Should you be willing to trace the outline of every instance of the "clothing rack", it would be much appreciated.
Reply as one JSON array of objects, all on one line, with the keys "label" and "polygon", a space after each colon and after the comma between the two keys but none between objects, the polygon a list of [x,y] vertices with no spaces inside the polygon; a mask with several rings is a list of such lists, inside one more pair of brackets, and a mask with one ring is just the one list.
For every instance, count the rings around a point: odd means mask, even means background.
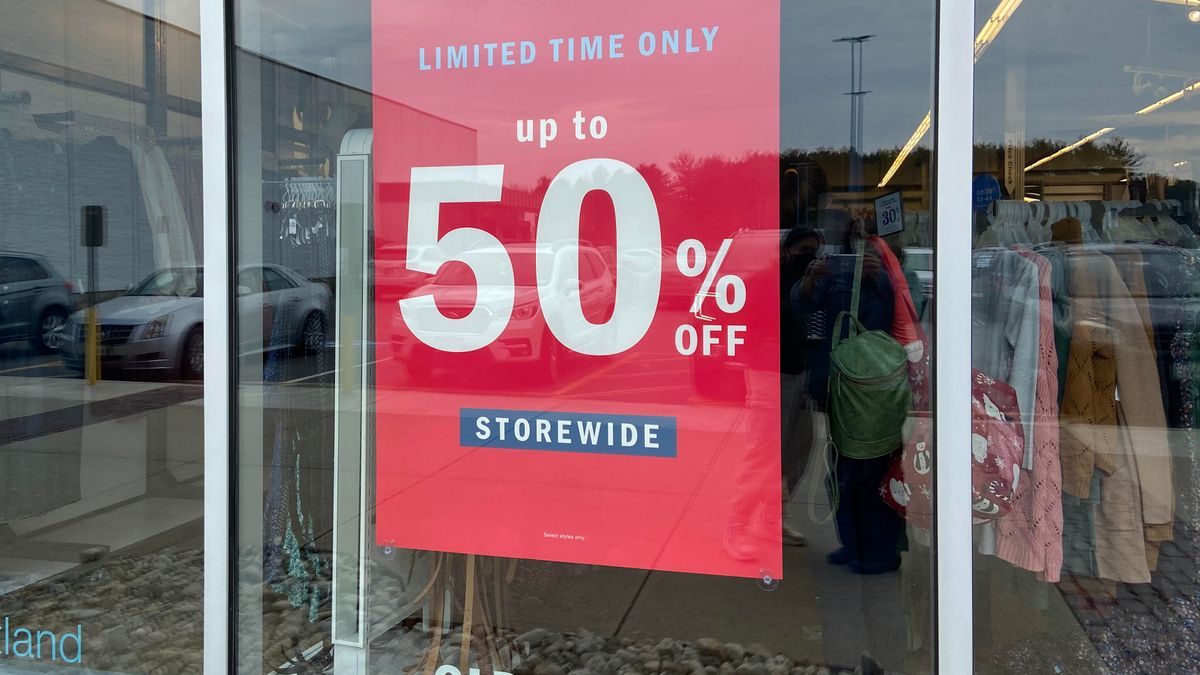
[{"label": "clothing rack", "polygon": [[[1039,201],[999,200],[990,205],[981,227],[977,229],[977,246],[1003,245],[1046,242],[1051,238],[1050,228],[1056,222],[1067,217],[1074,217],[1081,222],[1084,242],[1089,242],[1162,239],[1179,243],[1194,240],[1194,232],[1179,223],[1183,216],[1183,205],[1178,199],[1142,202],[1125,200]],[[1153,218],[1154,223],[1145,223],[1136,219]],[[1118,230],[1118,223],[1125,225]]]},{"label": "clothing rack", "polygon": [[277,237],[279,241],[285,242],[293,248],[306,248],[319,241],[333,242],[333,228],[336,218],[336,183],[334,179],[318,177],[292,177],[281,180],[268,180],[263,182],[264,186],[271,186],[273,194],[282,193],[278,201],[268,201],[268,210],[278,214],[279,222]]},{"label": "clothing rack", "polygon": [[1146,203],[1119,209],[1116,215],[1123,216],[1135,217],[1152,216],[1182,216],[1182,203],[1178,200],[1152,200]]},{"label": "clothing rack", "polygon": [[280,207],[284,209],[332,209],[336,204],[336,184],[334,179],[315,177],[294,177],[282,180],[264,181],[264,185],[282,186],[283,192],[280,201]]}]

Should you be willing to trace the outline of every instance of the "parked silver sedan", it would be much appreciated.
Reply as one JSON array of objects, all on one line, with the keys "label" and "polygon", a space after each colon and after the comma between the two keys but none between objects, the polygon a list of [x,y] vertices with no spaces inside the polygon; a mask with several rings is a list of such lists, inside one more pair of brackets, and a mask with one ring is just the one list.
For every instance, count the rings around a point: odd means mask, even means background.
[{"label": "parked silver sedan", "polygon": [[44,256],[0,250],[0,343],[28,339],[35,351],[48,354],[62,347],[64,326],[70,311],[75,307],[75,287],[63,277]]},{"label": "parked silver sedan", "polygon": [[[178,375],[184,379],[200,379],[203,375],[203,269],[196,267],[176,267],[158,270],[124,294],[97,305],[101,368],[139,374]],[[243,350],[295,348],[305,353],[316,353],[325,347],[330,295],[326,286],[305,279],[285,268],[273,264],[240,267],[237,278],[238,308]],[[67,367],[82,369],[84,365],[86,331],[85,312],[81,311],[70,316],[63,351]]]}]

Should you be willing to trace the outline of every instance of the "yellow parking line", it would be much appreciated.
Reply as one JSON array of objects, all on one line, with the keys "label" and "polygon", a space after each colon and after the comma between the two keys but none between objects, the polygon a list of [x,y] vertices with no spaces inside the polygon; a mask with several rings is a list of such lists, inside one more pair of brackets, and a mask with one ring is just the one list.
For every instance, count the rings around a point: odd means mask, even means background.
[{"label": "yellow parking line", "polygon": [[60,367],[64,365],[64,361],[57,361],[32,365],[8,369],[0,370],[0,375],[42,368]]}]

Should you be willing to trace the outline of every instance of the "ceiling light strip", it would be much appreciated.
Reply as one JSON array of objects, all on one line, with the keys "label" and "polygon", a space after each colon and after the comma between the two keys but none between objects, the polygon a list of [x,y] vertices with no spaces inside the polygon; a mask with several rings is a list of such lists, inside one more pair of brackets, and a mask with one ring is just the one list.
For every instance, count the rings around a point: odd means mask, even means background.
[{"label": "ceiling light strip", "polygon": [[[1018,7],[1022,4],[1023,0],[1002,0],[979,31],[974,44],[974,58],[976,62],[1004,27]],[[894,176],[908,156],[929,130],[931,119],[931,111],[925,117],[915,130],[913,135],[902,149],[885,175],[877,186],[881,188],[886,186]]]},{"label": "ceiling light strip", "polygon": [[1143,108],[1135,113],[1137,115],[1144,115],[1159,109],[1169,104],[1181,99],[1188,94],[1200,88],[1200,82],[1196,82],[1162,99]]},{"label": "ceiling light strip", "polygon": [[974,56],[976,63],[983,53],[994,40],[1019,6],[1023,0],[1002,0],[1000,4],[985,23],[981,29],[975,40]]},{"label": "ceiling light strip", "polygon": [[895,160],[879,184],[878,187],[885,187],[899,169],[905,159],[917,145],[929,130],[931,125],[931,113],[927,113],[916,129],[913,134],[903,147]]},{"label": "ceiling light strip", "polygon": [[1099,130],[1089,135],[1082,138],[1078,141],[1061,149],[1050,155],[1035,162],[1024,169],[1027,172],[1037,167],[1045,164],[1082,146],[1099,138],[1115,130],[1115,127],[1107,127]]}]

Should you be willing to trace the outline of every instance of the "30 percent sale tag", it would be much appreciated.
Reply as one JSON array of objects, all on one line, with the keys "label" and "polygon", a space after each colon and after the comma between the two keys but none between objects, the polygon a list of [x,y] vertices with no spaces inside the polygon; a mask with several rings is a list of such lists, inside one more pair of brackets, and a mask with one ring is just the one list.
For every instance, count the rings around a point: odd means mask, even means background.
[{"label": "30 percent sale tag", "polygon": [[375,228],[376,432],[376,540],[384,546],[774,579],[782,577],[779,410],[779,271],[778,2],[739,6],[714,0],[588,4],[527,0],[520,14],[485,1],[394,3],[378,0],[373,15]]}]

